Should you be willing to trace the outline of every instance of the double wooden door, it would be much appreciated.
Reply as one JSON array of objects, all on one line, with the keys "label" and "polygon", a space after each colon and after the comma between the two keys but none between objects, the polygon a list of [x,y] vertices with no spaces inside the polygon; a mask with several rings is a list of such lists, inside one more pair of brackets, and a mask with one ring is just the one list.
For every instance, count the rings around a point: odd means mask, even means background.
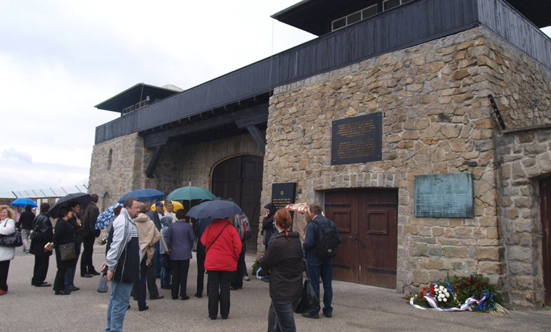
[{"label": "double wooden door", "polygon": [[541,213],[542,231],[543,235],[542,240],[542,249],[543,271],[545,298],[545,305],[551,305],[551,177],[548,178],[540,180]]},{"label": "double wooden door", "polygon": [[257,236],[259,229],[260,199],[262,187],[263,159],[262,157],[246,155],[229,159],[221,163],[215,167],[212,177],[212,193],[217,196],[235,201],[241,208],[248,218],[250,223],[252,236],[246,243],[248,252],[256,252],[257,244]]},{"label": "double wooden door", "polygon": [[396,288],[397,246],[397,219],[398,191],[393,189],[374,189],[366,190],[329,192],[325,193],[325,212],[327,217],[334,221],[341,236],[342,242],[338,249],[338,253],[334,260],[334,279],[388,288]]}]

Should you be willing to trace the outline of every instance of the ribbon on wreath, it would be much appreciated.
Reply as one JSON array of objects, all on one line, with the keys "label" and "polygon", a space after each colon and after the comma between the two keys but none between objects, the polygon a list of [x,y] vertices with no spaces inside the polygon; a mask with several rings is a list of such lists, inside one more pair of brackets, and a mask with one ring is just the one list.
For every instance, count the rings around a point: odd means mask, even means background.
[{"label": "ribbon on wreath", "polygon": [[414,304],[414,297],[410,298],[410,304],[414,307],[418,309],[423,310],[431,309],[443,312],[459,312],[468,310],[472,305],[478,305],[483,304],[487,297],[487,293],[479,300],[473,296],[468,298],[462,306],[458,308],[440,308],[437,301],[433,297],[429,295],[425,295],[424,298],[429,304],[432,308],[427,308]]}]

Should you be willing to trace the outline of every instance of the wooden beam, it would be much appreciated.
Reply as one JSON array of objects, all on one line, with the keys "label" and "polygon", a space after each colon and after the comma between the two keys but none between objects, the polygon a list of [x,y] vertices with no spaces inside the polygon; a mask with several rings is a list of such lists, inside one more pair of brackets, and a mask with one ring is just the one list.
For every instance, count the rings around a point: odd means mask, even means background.
[{"label": "wooden beam", "polygon": [[262,153],[263,154],[265,154],[265,147],[266,143],[265,136],[259,128],[253,125],[250,125],[246,127],[249,132],[253,138],[253,139]]},{"label": "wooden beam", "polygon": [[161,156],[164,149],[165,145],[161,145],[157,146],[148,166],[145,174],[147,178],[154,178],[153,174]]},{"label": "wooden beam", "polygon": [[253,122],[257,122],[264,118],[267,120],[268,114],[268,104],[261,104],[249,108],[205,119],[199,121],[152,133],[142,133],[145,148],[152,148],[166,144],[166,142],[169,138],[179,136],[198,133],[209,130],[228,125],[235,124],[239,121],[254,118]]}]

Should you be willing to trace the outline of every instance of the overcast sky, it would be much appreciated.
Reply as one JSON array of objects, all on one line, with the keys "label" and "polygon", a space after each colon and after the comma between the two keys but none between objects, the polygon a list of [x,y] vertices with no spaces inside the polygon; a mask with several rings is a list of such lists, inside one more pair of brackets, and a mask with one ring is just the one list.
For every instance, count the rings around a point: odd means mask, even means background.
[{"label": "overcast sky", "polygon": [[144,1],[138,0],[78,0],[0,0],[0,106],[3,122],[0,144],[0,197],[13,197],[11,191],[48,188],[71,187],[88,183],[89,170],[96,126],[116,118],[118,113],[95,109],[95,105],[138,83],[144,83],[159,86],[170,84],[186,89],[307,41],[315,36],[270,19],[271,15],[294,4],[300,0],[181,1],[175,0]]},{"label": "overcast sky", "polygon": [[13,197],[11,191],[57,187],[72,187],[88,183],[89,170],[96,126],[116,118],[118,113],[95,109],[95,105],[138,83],[144,83],[159,86],[170,84],[186,89],[307,41],[315,36],[270,19],[271,15],[294,4],[299,0],[183,1],[179,0],[137,1],[40,0],[32,1],[0,0],[0,91],[3,128],[0,143],[0,197]]}]

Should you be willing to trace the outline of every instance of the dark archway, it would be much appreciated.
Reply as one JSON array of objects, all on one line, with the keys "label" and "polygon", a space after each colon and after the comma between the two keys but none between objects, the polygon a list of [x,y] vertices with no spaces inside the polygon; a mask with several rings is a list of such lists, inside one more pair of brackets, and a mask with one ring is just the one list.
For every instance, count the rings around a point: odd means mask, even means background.
[{"label": "dark archway", "polygon": [[212,177],[212,193],[219,197],[230,199],[234,200],[242,209],[248,217],[251,225],[251,238],[246,242],[248,252],[256,252],[257,244],[257,236],[259,228],[260,199],[262,187],[263,157],[248,155],[243,155],[226,160],[217,165],[214,169]]}]

